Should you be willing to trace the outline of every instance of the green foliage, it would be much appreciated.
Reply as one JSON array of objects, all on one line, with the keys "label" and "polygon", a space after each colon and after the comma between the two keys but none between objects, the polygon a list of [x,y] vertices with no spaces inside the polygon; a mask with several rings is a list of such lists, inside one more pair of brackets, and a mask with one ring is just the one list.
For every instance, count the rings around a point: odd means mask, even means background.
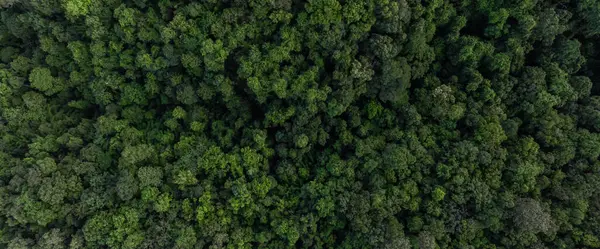
[{"label": "green foliage", "polygon": [[76,17],[80,16],[84,16],[88,14],[89,8],[92,2],[92,0],[62,0],[62,3],[64,8],[67,15],[68,16]]},{"label": "green foliage", "polygon": [[217,0],[195,1],[171,0],[0,0],[0,248],[66,249],[209,248],[600,248],[600,106],[599,69],[600,2],[596,0],[458,0],[454,1],[376,0]]},{"label": "green foliage", "polygon": [[443,200],[446,193],[445,192],[443,189],[444,188],[436,187],[432,194],[432,198],[436,201],[440,201]]},{"label": "green foliage", "polygon": [[45,92],[51,90],[53,86],[53,82],[54,80],[51,74],[51,71],[47,68],[35,67],[31,72],[29,76],[29,80],[31,84],[32,87],[43,92]]}]

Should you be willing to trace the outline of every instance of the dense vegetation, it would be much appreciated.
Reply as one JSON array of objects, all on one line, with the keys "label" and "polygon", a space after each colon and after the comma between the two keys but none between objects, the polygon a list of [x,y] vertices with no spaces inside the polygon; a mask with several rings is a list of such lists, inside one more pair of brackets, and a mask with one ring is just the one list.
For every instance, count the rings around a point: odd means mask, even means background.
[{"label": "dense vegetation", "polygon": [[0,0],[0,247],[12,249],[141,248],[385,248],[600,248],[600,97],[600,51],[600,1],[596,0],[177,0]]}]

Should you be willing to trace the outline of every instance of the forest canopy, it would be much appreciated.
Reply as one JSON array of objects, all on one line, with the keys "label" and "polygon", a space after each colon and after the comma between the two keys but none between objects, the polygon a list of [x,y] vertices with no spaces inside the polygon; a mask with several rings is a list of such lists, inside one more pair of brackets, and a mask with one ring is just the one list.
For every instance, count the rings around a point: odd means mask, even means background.
[{"label": "forest canopy", "polygon": [[0,0],[0,249],[89,249],[350,248],[417,249],[600,248],[600,0],[71,0]]}]

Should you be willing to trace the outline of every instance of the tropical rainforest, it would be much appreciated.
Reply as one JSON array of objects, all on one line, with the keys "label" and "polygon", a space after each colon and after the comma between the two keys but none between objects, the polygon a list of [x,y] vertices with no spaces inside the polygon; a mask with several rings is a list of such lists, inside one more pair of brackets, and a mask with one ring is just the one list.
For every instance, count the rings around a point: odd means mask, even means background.
[{"label": "tropical rainforest", "polygon": [[600,0],[87,0],[0,0],[0,249],[123,249],[346,248],[419,249],[600,248]]}]

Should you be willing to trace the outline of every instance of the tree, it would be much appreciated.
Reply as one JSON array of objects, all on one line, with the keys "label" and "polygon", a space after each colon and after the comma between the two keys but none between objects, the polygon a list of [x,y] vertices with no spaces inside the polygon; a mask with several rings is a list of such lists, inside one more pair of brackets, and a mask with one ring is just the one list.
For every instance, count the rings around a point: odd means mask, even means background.
[{"label": "tree", "polygon": [[547,233],[551,232],[554,228],[554,223],[551,216],[546,212],[543,209],[539,202],[533,199],[527,198],[517,199],[513,215],[513,221],[519,231],[531,233],[538,233],[540,232]]},{"label": "tree", "polygon": [[0,248],[291,248],[589,248],[598,246],[600,177],[600,104],[597,69],[600,59],[598,44],[600,6],[597,0],[551,0],[494,1],[484,0],[313,0],[183,1],[0,0]]},{"label": "tree", "polygon": [[54,80],[51,74],[51,72],[48,68],[36,67],[31,72],[29,78],[32,87],[43,92],[45,92],[51,90],[53,86],[53,82]]}]

